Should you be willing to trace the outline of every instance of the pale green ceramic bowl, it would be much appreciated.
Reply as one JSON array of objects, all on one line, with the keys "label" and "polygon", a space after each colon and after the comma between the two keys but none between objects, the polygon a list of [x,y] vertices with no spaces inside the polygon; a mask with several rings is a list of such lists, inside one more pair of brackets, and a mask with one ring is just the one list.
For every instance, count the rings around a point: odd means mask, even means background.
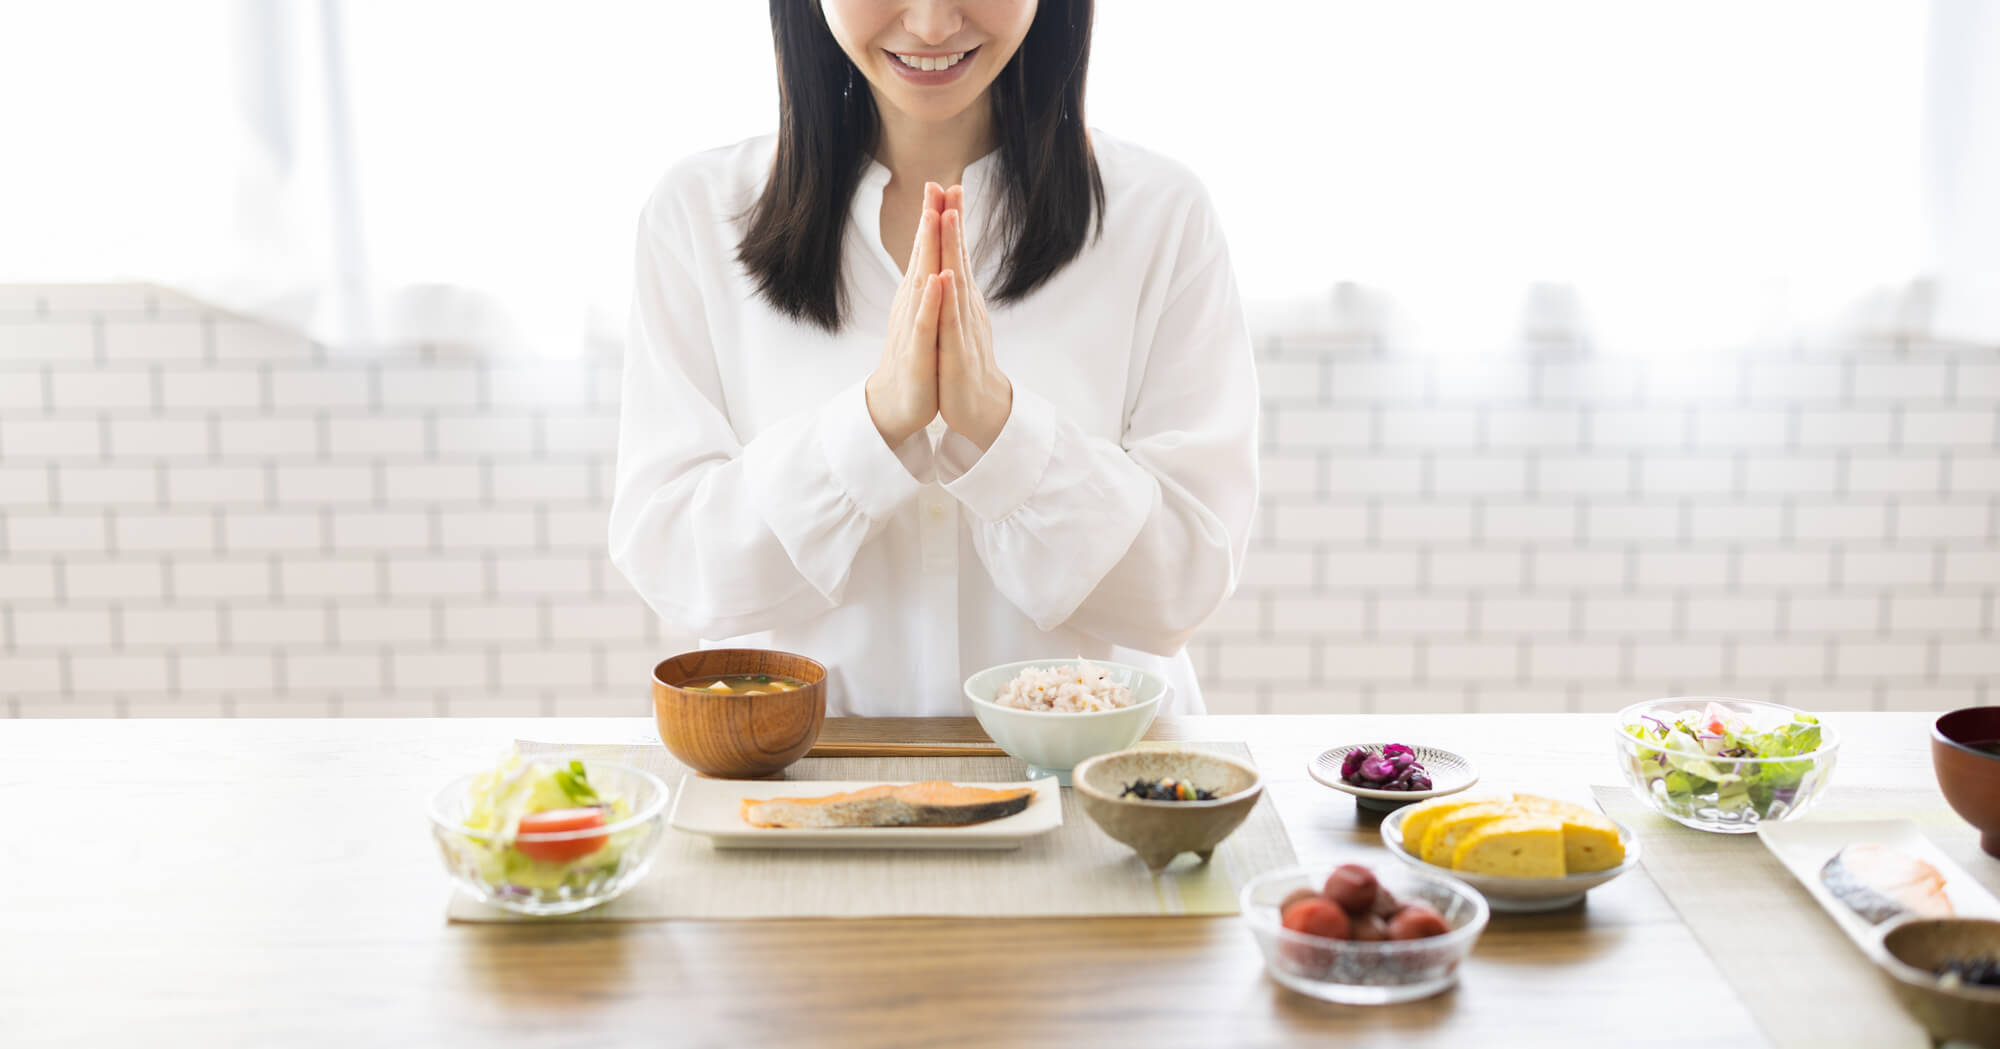
[{"label": "pale green ceramic bowl", "polygon": [[1140,740],[1151,725],[1171,687],[1164,678],[1130,666],[1093,659],[1088,661],[1131,690],[1135,701],[1130,706],[1107,711],[1080,713],[1030,711],[1001,706],[993,701],[1005,685],[1027,667],[1058,667],[1077,661],[1072,657],[1021,661],[993,666],[968,677],[963,689],[981,726],[1002,750],[1028,764],[1027,779],[1055,776],[1063,786],[1071,786],[1071,771],[1077,764],[1097,755],[1125,749]]}]

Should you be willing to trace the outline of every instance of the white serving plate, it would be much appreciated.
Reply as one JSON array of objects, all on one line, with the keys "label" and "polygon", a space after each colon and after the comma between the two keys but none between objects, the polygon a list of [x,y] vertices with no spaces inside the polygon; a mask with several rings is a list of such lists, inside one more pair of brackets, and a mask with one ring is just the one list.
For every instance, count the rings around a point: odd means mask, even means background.
[{"label": "white serving plate", "polygon": [[708,837],[715,848],[786,849],[1007,850],[1018,848],[1026,839],[1055,830],[1062,825],[1060,786],[1054,777],[1008,782],[971,782],[958,785],[999,789],[1033,788],[1038,796],[1022,812],[989,822],[957,827],[906,827],[822,829],[754,827],[741,819],[741,801],[746,798],[814,797],[909,781],[845,781],[719,780],[688,774],[682,778],[668,823],[679,831]]},{"label": "white serving plate", "polygon": [[1871,953],[1883,930],[1837,898],[1821,878],[1821,869],[1845,846],[1868,843],[1889,847],[1933,865],[1946,880],[1945,890],[1958,916],[2000,920],[2000,901],[1927,839],[1912,820],[1858,820],[1822,819],[1760,824],[1757,836],[1858,945]]},{"label": "white serving plate", "polygon": [[1414,803],[1463,791],[1478,783],[1478,773],[1470,761],[1453,752],[1425,745],[1410,745],[1418,760],[1433,782],[1433,788],[1425,791],[1391,791],[1355,785],[1341,780],[1341,767],[1347,755],[1357,750],[1380,750],[1388,744],[1379,742],[1341,745],[1324,751],[1308,763],[1308,773],[1318,782],[1333,789],[1355,796],[1358,805],[1372,811],[1386,812]]},{"label": "white serving plate", "polygon": [[1625,860],[1621,865],[1604,871],[1573,874],[1558,878],[1521,878],[1458,871],[1428,863],[1404,850],[1402,826],[1412,809],[1403,806],[1383,819],[1380,830],[1384,843],[1396,858],[1433,875],[1457,879],[1472,887],[1486,898],[1491,909],[1496,912],[1531,913],[1561,909],[1581,901],[1587,892],[1615,878],[1638,865],[1641,845],[1630,829],[1613,820],[1625,850]]}]

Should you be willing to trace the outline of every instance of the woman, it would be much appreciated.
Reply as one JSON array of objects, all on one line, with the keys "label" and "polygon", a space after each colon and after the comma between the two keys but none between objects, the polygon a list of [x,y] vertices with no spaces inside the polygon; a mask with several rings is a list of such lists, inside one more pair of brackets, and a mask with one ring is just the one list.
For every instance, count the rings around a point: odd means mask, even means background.
[{"label": "woman", "polygon": [[1184,642],[1231,593],[1244,558],[1256,499],[1257,394],[1250,344],[1219,225],[1203,188],[1184,167],[1084,126],[1082,99],[1092,13],[1089,0],[771,0],[782,100],[779,132],[687,157],[661,181],[642,216],[610,541],[613,560],[658,614],[716,644],[796,650],[828,665],[830,714],[964,715],[963,677],[996,662],[1081,655],[1148,667],[1170,680],[1166,712],[1204,711]]}]

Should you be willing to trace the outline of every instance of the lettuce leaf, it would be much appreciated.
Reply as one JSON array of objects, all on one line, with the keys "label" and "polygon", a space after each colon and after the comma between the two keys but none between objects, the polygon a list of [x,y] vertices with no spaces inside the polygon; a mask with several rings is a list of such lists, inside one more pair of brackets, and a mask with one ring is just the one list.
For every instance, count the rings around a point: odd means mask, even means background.
[{"label": "lettuce leaf", "polygon": [[1789,723],[1763,733],[1745,733],[1736,737],[1740,744],[1751,750],[1755,756],[1763,758],[1796,756],[1817,750],[1821,744],[1822,736],[1819,722],[1811,715],[1799,714]]},{"label": "lettuce leaf", "polygon": [[1717,763],[1701,741],[1691,734],[1677,731],[1670,734],[1663,744],[1667,764],[1673,768],[1711,782],[1724,785],[1737,783],[1745,777],[1734,771],[1734,763],[1727,769]]},{"label": "lettuce leaf", "polygon": [[[1682,712],[1671,725],[1651,716],[1624,728],[1628,735],[1646,745],[1636,756],[1648,776],[1671,797],[1683,799],[1714,797],[1717,806],[1727,809],[1754,805],[1760,812],[1804,782],[1814,763],[1804,756],[1818,750],[1824,740],[1817,718],[1801,713],[1787,723],[1758,732],[1739,716],[1713,708],[1699,712]],[[1745,763],[1737,759],[1801,757],[1796,761],[1758,761]]]}]

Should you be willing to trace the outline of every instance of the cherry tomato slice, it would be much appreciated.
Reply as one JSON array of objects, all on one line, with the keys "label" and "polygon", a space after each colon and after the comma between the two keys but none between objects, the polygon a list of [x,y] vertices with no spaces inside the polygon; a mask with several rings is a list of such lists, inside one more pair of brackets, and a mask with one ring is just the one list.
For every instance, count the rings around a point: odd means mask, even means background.
[{"label": "cherry tomato slice", "polygon": [[[573,808],[544,811],[523,816],[517,829],[521,835],[544,834],[584,830],[606,825],[605,811],[598,808]],[[521,853],[533,859],[551,862],[561,862],[581,858],[597,851],[607,843],[608,835],[601,834],[554,841],[536,841],[517,839],[514,844]]]}]

